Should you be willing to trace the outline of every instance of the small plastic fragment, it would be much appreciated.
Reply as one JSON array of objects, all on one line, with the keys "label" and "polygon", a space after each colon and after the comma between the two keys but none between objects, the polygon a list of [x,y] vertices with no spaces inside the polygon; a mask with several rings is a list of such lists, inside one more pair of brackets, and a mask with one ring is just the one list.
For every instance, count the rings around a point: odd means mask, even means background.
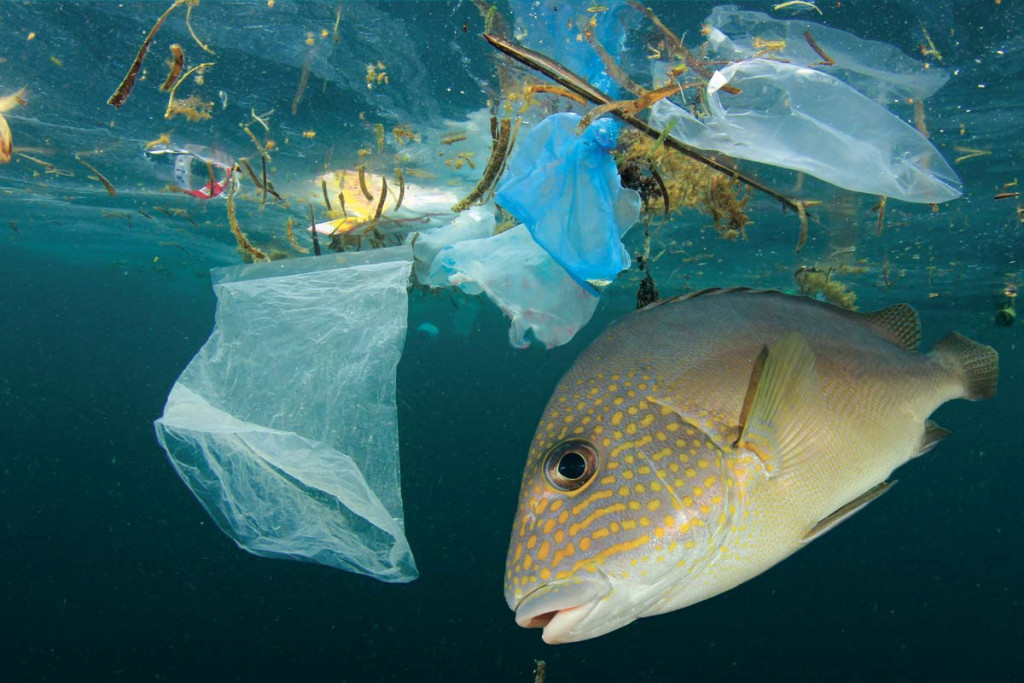
[{"label": "small plastic fragment", "polygon": [[[232,171],[236,162],[231,156],[222,151],[203,146],[190,144],[174,145],[160,141],[146,149],[144,153],[146,159],[153,164],[154,174],[166,181],[174,184],[175,188],[198,199],[207,200],[219,196],[227,197],[227,191],[232,184],[236,190],[240,177]],[[224,181],[219,181],[210,175],[210,168],[224,175]]]},{"label": "small plastic fragment", "polygon": [[408,246],[218,269],[212,272],[218,303],[215,331],[173,386],[162,417],[155,422],[156,434],[175,469],[220,528],[242,548],[259,556],[310,561],[392,582],[408,582],[418,575],[404,531],[398,457],[396,370],[406,333],[411,252]]},{"label": "small plastic fragment", "polygon": [[495,201],[511,213],[528,228],[534,239],[583,287],[590,281],[610,281],[630,265],[630,258],[621,242],[621,237],[639,218],[641,199],[635,191],[622,188],[615,162],[610,153],[616,142],[620,124],[610,120],[597,120],[581,134],[575,133],[581,117],[571,112],[548,116],[518,142],[495,196]]},{"label": "small plastic fragment", "polygon": [[[804,172],[845,189],[919,203],[940,203],[961,196],[959,179],[935,147],[914,128],[837,78],[813,69],[762,59],[751,59],[731,64],[715,73],[707,89],[708,116],[700,121],[682,108],[663,100],[652,106],[650,124],[661,129],[673,124],[671,136],[686,144],[740,158]],[[720,85],[726,83],[739,87],[742,92],[736,95],[721,92]]]},{"label": "small plastic fragment", "polygon": [[519,225],[497,235],[484,239],[462,241],[442,249],[434,260],[429,276],[430,282],[457,286],[470,295],[484,293],[511,318],[510,343],[517,348],[526,348],[534,340],[549,348],[567,343],[592,316],[599,298],[579,284],[533,240],[525,226]]}]

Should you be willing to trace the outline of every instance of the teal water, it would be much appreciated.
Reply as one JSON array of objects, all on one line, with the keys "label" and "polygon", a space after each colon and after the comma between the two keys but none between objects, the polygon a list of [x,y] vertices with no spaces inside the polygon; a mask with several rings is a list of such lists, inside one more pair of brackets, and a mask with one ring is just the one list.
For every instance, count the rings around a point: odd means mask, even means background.
[{"label": "teal water", "polygon": [[[405,527],[422,576],[408,585],[390,585],[325,567],[259,558],[242,552],[218,530],[172,471],[151,430],[175,379],[211,332],[215,304],[207,269],[239,262],[223,205],[168,193],[141,156],[144,144],[169,131],[175,140],[254,152],[240,124],[271,108],[275,184],[293,199],[289,208],[240,200],[239,220],[257,243],[286,250],[284,220],[302,221],[320,188],[303,185],[326,165],[352,168],[379,121],[428,131],[486,105],[496,59],[478,36],[483,21],[471,3],[342,4],[337,43],[333,38],[337,4],[277,3],[209,3],[193,10],[195,32],[218,53],[201,58],[177,10],[158,35],[137,88],[119,112],[105,104],[163,4],[8,3],[0,6],[0,97],[26,85],[28,106],[7,113],[16,147],[75,176],[56,175],[21,157],[0,168],[0,637],[0,680],[429,680],[532,681],[535,660],[546,660],[548,681],[708,680],[959,680],[1021,679],[1016,650],[1024,639],[1024,537],[1016,507],[1024,453],[1021,326],[997,327],[993,319],[1007,283],[1020,281],[1024,244],[1015,199],[993,200],[1022,174],[1024,3],[822,2],[823,16],[799,14],[919,54],[922,21],[954,76],[925,106],[931,140],[951,163],[967,148],[992,152],[953,165],[964,181],[964,197],[938,208],[889,202],[884,233],[876,235],[875,198],[832,194],[801,255],[793,252],[798,225],[764,197],[751,199],[747,242],[724,243],[697,212],[682,213],[655,239],[670,250],[652,266],[663,296],[717,284],[795,288],[792,273],[801,265],[837,266],[850,245],[865,272],[844,275],[864,311],[905,300],[921,312],[925,349],[953,328],[1000,351],[1000,392],[992,402],[947,404],[934,417],[954,436],[898,472],[899,487],[862,513],[772,570],[720,597],[583,643],[552,647],[516,625],[502,597],[503,566],[526,448],[552,388],[580,350],[608,324],[635,306],[635,268],[605,292],[594,319],[568,345],[550,351],[510,349],[504,315],[484,299],[468,337],[451,333],[456,308],[447,294],[411,293],[409,328],[429,321],[442,331],[436,340],[409,334],[397,375]],[[217,102],[209,122],[164,121],[165,95],[158,92],[169,43],[180,42],[190,59],[216,61],[202,92]],[[654,6],[665,23],[694,37],[711,2]],[[453,171],[426,155],[419,163],[448,182],[475,183],[472,168]],[[113,198],[73,158],[82,151],[119,189]],[[380,61],[389,69],[389,84],[367,89],[366,65]],[[306,60],[312,75],[294,116],[290,110]],[[890,287],[880,286],[885,261],[904,277]],[[634,252],[643,237],[635,228],[625,243]],[[792,178],[765,173],[785,188]],[[912,121],[909,106],[893,110]]]}]

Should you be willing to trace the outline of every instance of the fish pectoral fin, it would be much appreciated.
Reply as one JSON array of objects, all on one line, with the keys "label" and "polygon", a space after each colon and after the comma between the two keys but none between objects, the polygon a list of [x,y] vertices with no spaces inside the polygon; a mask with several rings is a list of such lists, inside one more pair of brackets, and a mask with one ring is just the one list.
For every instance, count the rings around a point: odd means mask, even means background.
[{"label": "fish pectoral fin", "polygon": [[921,441],[917,452],[914,457],[920,456],[930,451],[939,442],[951,434],[951,432],[943,428],[930,419],[925,421],[925,426]]},{"label": "fish pectoral fin", "polygon": [[820,431],[817,420],[809,413],[824,400],[816,375],[814,354],[803,335],[794,331],[770,348],[765,348],[754,362],[751,378],[740,419],[740,435],[734,446],[751,450],[761,459],[770,478],[794,470],[812,451]]},{"label": "fish pectoral fin", "polygon": [[880,483],[841,507],[818,522],[801,539],[801,543],[807,543],[819,537],[850,517],[893,487],[898,482],[894,481]]}]

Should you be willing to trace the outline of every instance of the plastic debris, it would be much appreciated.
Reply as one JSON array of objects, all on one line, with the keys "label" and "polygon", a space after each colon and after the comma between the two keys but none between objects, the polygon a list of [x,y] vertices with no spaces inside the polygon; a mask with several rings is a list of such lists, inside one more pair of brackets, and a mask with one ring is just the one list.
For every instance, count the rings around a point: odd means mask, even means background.
[{"label": "plastic debris", "polygon": [[408,246],[220,269],[213,271],[218,306],[214,333],[174,384],[162,417],[155,422],[157,437],[178,473],[221,529],[241,547],[259,556],[311,561],[393,582],[408,582],[418,575],[404,531],[399,474],[397,412],[395,401],[396,367],[405,339],[411,254]]},{"label": "plastic debris", "polygon": [[[761,56],[785,61],[798,66],[813,66],[845,81],[867,96],[882,102],[912,98],[924,99],[932,95],[949,80],[948,70],[910,58],[893,45],[860,38],[850,33],[812,22],[797,19],[779,20],[761,12],[741,10],[733,5],[715,7],[704,23],[709,27],[707,39],[716,56],[732,61]],[[815,50],[811,40],[818,46],[824,55]],[[825,56],[835,64],[826,64]]]},{"label": "plastic debris", "polygon": [[456,215],[451,222],[434,229],[416,234],[413,246],[414,262],[414,270],[417,280],[421,283],[437,287],[447,286],[447,278],[443,277],[435,281],[431,276],[431,267],[439,251],[445,247],[466,240],[482,239],[493,235],[495,229],[494,206],[475,206],[464,212]]},{"label": "plastic debris", "polygon": [[[923,135],[881,106],[834,77],[813,69],[761,59],[739,61],[715,72],[707,88],[708,117],[699,120],[671,102],[661,101],[652,106],[650,124],[662,129],[672,125],[670,135],[684,143],[705,150],[714,150],[734,157],[801,171],[846,189],[920,203],[940,203],[961,196],[960,181],[938,151]],[[741,94],[723,94],[720,87],[727,83],[741,89]]]},{"label": "plastic debris", "polygon": [[[165,180],[174,184],[179,190],[196,198],[205,200],[224,195],[231,182],[238,184],[239,180],[237,176],[233,175],[234,159],[226,153],[203,146],[188,144],[178,146],[161,143],[145,150],[145,157],[154,164],[157,175]],[[217,174],[222,174],[219,180]]]},{"label": "plastic debris", "polygon": [[434,260],[429,277],[432,282],[454,285],[471,295],[485,293],[511,318],[510,343],[517,348],[526,348],[532,339],[550,348],[567,343],[592,316],[599,297],[574,281],[572,277],[534,241],[526,227],[519,225],[500,234],[484,239],[462,241],[442,249]]},{"label": "plastic debris", "polygon": [[580,135],[575,130],[582,117],[571,112],[548,117],[519,140],[494,199],[526,226],[536,241],[580,284],[610,281],[630,265],[630,258],[621,242],[621,237],[639,218],[641,199],[635,191],[622,188],[611,150],[615,146],[620,124],[604,119],[595,122]]},{"label": "plastic debris", "polygon": [[437,326],[428,322],[423,322],[416,329],[416,333],[419,338],[429,340],[434,340],[439,336],[440,332]]}]

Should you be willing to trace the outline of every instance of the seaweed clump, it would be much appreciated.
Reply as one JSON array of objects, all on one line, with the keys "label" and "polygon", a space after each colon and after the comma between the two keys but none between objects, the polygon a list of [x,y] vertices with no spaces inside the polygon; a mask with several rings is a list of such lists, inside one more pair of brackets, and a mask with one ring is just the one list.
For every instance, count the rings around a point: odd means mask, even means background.
[{"label": "seaweed clump", "polygon": [[745,227],[752,223],[745,211],[750,194],[735,179],[663,146],[661,142],[635,131],[628,131],[622,135],[623,146],[619,158],[619,166],[626,164],[650,164],[660,169],[667,197],[669,212],[680,212],[685,208],[695,209],[711,217],[718,234],[726,240],[746,239]]},{"label": "seaweed clump", "polygon": [[807,296],[822,298],[826,301],[840,307],[850,310],[857,310],[856,301],[856,294],[848,289],[843,283],[833,278],[831,268],[825,271],[815,267],[801,267],[796,272],[794,276],[798,284],[800,293]]}]

